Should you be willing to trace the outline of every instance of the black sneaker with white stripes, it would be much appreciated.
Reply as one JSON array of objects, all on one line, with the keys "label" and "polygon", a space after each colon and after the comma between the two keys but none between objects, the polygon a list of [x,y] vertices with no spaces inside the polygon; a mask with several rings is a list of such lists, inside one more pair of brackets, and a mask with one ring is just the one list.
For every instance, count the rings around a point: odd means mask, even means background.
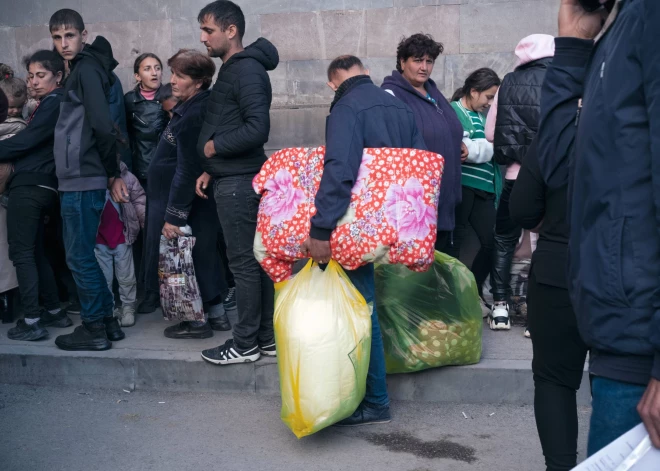
[{"label": "black sneaker with white stripes", "polygon": [[258,345],[246,350],[239,349],[234,343],[234,339],[229,339],[225,344],[212,349],[204,350],[201,355],[204,360],[217,365],[225,365],[241,363],[254,362],[260,358],[261,354]]},{"label": "black sneaker with white stripes", "polygon": [[272,357],[276,357],[277,355],[275,342],[271,342],[273,343],[263,344],[265,345],[259,345],[259,350],[262,355]]}]

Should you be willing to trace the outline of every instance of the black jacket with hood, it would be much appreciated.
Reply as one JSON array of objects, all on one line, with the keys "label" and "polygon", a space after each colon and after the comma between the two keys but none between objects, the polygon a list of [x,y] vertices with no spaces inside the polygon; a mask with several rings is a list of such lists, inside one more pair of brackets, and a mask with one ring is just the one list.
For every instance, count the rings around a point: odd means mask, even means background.
[{"label": "black jacket with hood", "polygon": [[[199,138],[197,149],[205,171],[214,177],[223,177],[237,175],[253,175],[259,172],[266,159],[264,145],[268,140],[270,128],[270,107],[272,99],[272,89],[267,71],[274,70],[279,62],[278,52],[274,45],[264,38],[261,38],[241,52],[234,55],[221,67],[216,81],[212,89],[203,126]],[[216,155],[209,159],[205,158],[203,150],[205,145],[210,140],[214,141]]]},{"label": "black jacket with hood", "polygon": [[146,180],[149,165],[156,151],[161,134],[169,121],[169,117],[162,107],[162,96],[166,86],[162,85],[158,90],[153,100],[147,100],[140,92],[140,84],[126,94],[125,99],[126,118],[132,156],[133,173],[141,180]]},{"label": "black jacket with hood", "polygon": [[110,91],[115,79],[112,71],[118,64],[113,58],[111,46],[105,38],[98,36],[91,46],[85,48],[71,63],[71,72],[65,83],[64,94],[55,131],[54,150],[56,169],[59,185],[59,190],[65,192],[107,189],[108,178],[121,176],[117,160],[117,137],[108,102]]}]

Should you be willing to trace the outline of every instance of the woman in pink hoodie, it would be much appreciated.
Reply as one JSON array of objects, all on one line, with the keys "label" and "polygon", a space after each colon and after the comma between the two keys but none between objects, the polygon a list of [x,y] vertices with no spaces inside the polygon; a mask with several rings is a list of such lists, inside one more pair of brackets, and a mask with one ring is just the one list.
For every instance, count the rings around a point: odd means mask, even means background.
[{"label": "woman in pink hoodie", "polygon": [[489,318],[489,325],[492,330],[510,330],[509,316],[510,278],[511,266],[514,252],[522,232],[522,228],[512,221],[509,214],[509,199],[523,159],[538,130],[540,118],[541,87],[548,67],[554,54],[554,39],[551,35],[535,34],[522,39],[515,50],[518,61],[515,70],[504,77],[486,121],[486,139],[494,143],[494,160],[497,164],[506,165],[505,180],[496,218],[493,266],[491,270],[491,282],[494,303]]}]

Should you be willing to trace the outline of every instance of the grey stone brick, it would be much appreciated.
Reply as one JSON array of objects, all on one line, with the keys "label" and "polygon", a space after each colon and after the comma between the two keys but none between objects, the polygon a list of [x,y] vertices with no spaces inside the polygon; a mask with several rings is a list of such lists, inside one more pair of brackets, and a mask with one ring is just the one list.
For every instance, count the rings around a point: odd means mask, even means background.
[{"label": "grey stone brick", "polygon": [[392,7],[394,4],[394,0],[326,0],[321,2],[321,10],[354,10],[371,9]]},{"label": "grey stone brick", "polygon": [[48,26],[44,25],[36,25],[34,26],[28,26],[17,28],[15,29],[16,49],[15,47],[16,55],[17,65],[21,63],[23,57],[30,55],[40,49],[52,49],[53,46],[49,31]]},{"label": "grey stone brick", "polygon": [[15,28],[11,27],[0,27],[0,44],[3,44],[0,48],[0,62],[8,65],[18,72],[19,67],[18,63],[15,33]]},{"label": "grey stone brick", "polygon": [[301,147],[317,146],[324,143],[325,125],[325,120],[328,114],[328,109],[325,107],[287,108],[277,108],[271,109],[271,128],[269,140],[265,147],[267,150],[271,151],[289,147]]},{"label": "grey stone brick", "polygon": [[499,3],[473,3],[460,5],[460,53],[504,52],[513,51],[519,40],[531,34],[543,33],[553,35],[557,34],[557,22],[559,3],[553,0],[541,0],[533,1],[528,0]]},{"label": "grey stone brick", "polygon": [[459,53],[459,19],[460,5],[443,5],[406,8],[375,9],[367,11],[367,52],[369,57],[384,57],[396,54],[396,48],[402,37],[421,32],[432,34],[435,40],[443,43],[446,54]]},{"label": "grey stone brick", "polygon": [[279,51],[280,60],[301,60],[323,58],[322,51],[320,30],[321,18],[319,13],[293,13],[289,14],[270,14],[261,16],[261,27],[262,35],[274,43]]},{"label": "grey stone brick", "polygon": [[447,56],[445,62],[444,72],[445,76],[444,82],[445,86],[445,91],[451,96],[455,90],[463,85],[465,80],[470,73],[479,68],[486,67],[493,69],[502,78],[514,68],[517,58],[512,52],[507,52],[503,53],[495,53],[467,54]]},{"label": "grey stone brick", "polygon": [[468,0],[394,0],[394,7],[412,7],[419,6],[438,5],[457,4],[461,4],[466,2]]},{"label": "grey stone brick", "polygon": [[175,52],[182,48],[196,49],[206,53],[206,48],[200,41],[200,33],[199,24],[196,18],[182,18],[180,19],[175,19],[170,21],[171,27],[171,35],[172,49]]},{"label": "grey stone brick", "polygon": [[327,85],[327,68],[330,62],[329,60],[313,60],[309,61],[292,61],[287,63],[287,89],[288,103],[297,105],[314,104],[329,104],[332,100],[334,93]]},{"label": "grey stone brick", "polygon": [[119,63],[118,68],[132,68],[135,58],[144,52],[150,52],[159,56],[164,63],[172,54],[171,27],[169,20],[156,20],[152,21],[134,21],[90,24],[88,27],[90,43],[98,35],[103,36],[111,43],[114,57]]},{"label": "grey stone brick", "polygon": [[367,42],[366,11],[326,11],[321,13],[321,58],[331,60],[340,55],[349,54],[364,57],[367,52]]},{"label": "grey stone brick", "polygon": [[17,26],[21,26],[39,24],[47,24],[52,14],[56,11],[63,8],[70,8],[75,10],[81,12],[82,8],[82,0],[24,0],[20,1],[4,0],[1,5],[0,25]]}]

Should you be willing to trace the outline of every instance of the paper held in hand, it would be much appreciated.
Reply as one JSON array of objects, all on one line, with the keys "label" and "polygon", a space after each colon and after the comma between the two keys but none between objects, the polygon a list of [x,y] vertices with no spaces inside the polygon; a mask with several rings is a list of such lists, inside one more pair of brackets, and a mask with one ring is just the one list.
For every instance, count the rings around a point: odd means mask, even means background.
[{"label": "paper held in hand", "polygon": [[648,434],[643,424],[639,425],[620,437],[573,469],[573,471],[657,471],[660,467],[660,450],[653,448]]}]

